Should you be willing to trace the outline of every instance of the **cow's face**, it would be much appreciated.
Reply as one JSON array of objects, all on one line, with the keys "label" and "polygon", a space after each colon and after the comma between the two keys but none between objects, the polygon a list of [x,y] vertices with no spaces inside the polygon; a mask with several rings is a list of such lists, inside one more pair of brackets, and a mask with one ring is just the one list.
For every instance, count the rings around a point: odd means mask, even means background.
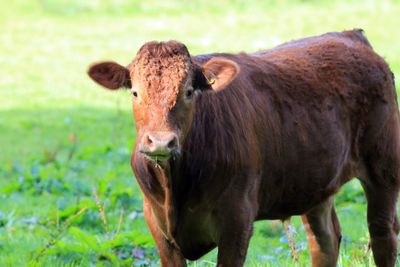
[{"label": "cow's face", "polygon": [[201,66],[193,63],[188,51],[183,44],[173,41],[167,42],[148,42],[140,49],[132,63],[126,68],[114,62],[103,62],[91,66],[88,73],[91,78],[108,89],[128,88],[132,91],[134,116],[138,133],[137,140],[137,149],[150,160],[158,162],[163,162],[180,155],[181,147],[190,128],[194,113],[194,100],[197,94],[204,91],[217,91],[222,89],[233,80],[239,71],[238,65],[232,61],[221,58],[213,58]]}]

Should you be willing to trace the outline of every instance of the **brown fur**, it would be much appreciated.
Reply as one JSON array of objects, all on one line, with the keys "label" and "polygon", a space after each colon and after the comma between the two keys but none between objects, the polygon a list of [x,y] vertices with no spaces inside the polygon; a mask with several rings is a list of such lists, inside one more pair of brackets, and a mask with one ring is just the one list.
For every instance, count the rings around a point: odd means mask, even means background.
[{"label": "brown fur", "polygon": [[[395,208],[400,185],[400,122],[393,77],[387,63],[373,51],[371,45],[360,30],[331,33],[287,43],[270,50],[251,54],[215,54],[190,56],[185,46],[174,41],[165,43],[152,42],[144,45],[130,67],[132,86],[139,96],[133,101],[135,119],[138,132],[137,144],[131,162],[135,175],[144,194],[145,216],[157,245],[163,266],[186,266],[184,258],[194,260],[218,246],[218,266],[243,266],[253,222],[264,219],[284,219],[294,215],[301,215],[307,231],[314,266],[336,266],[341,235],[339,223],[332,202],[332,197],[344,183],[357,175],[364,186],[368,202],[368,219],[372,248],[377,266],[394,266],[397,250],[397,235],[399,228]],[[172,131],[179,136],[179,153],[166,162],[158,163],[148,159],[138,150],[148,132]],[[100,84],[103,76],[114,77],[107,73],[100,75],[95,70],[88,73]],[[191,100],[186,95],[193,89],[200,93]]]}]

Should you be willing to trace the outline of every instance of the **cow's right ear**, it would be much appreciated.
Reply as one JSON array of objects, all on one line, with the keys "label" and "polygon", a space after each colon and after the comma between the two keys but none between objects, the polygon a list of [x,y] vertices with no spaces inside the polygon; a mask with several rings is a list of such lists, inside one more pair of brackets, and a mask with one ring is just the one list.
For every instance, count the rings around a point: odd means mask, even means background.
[{"label": "cow's right ear", "polygon": [[117,63],[113,62],[103,62],[97,63],[92,65],[88,70],[88,75],[96,82],[106,88],[113,90],[121,88],[131,88],[131,83],[129,71],[127,68],[122,66]]}]

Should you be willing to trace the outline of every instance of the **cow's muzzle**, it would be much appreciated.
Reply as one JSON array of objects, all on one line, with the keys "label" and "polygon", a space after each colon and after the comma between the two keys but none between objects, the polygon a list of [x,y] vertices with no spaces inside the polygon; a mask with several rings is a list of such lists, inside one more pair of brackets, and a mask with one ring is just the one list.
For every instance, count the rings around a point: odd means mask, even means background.
[{"label": "cow's muzzle", "polygon": [[150,132],[145,134],[139,147],[139,151],[145,155],[145,156],[154,161],[161,162],[165,161],[178,154],[179,154],[179,143],[178,138],[176,134],[172,132],[168,132],[162,131],[164,132]]}]

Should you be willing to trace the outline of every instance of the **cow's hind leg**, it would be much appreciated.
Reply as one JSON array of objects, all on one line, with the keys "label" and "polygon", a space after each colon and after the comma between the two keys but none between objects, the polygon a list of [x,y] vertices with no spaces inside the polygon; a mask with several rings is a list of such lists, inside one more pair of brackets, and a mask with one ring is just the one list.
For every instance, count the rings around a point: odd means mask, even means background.
[{"label": "cow's hind leg", "polygon": [[396,203],[398,192],[397,186],[393,188],[374,186],[364,186],[368,203],[368,209],[367,213],[368,225],[371,241],[371,246],[375,262],[378,267],[391,267],[395,265],[397,250],[397,235],[399,231],[399,225],[396,213]]},{"label": "cow's hind leg", "polygon": [[332,197],[328,200],[315,207],[302,216],[303,223],[306,230],[312,259],[312,267],[332,267],[336,266],[338,257],[341,237],[341,229],[333,204]]},{"label": "cow's hind leg", "polygon": [[[396,206],[399,190],[399,178],[388,179],[384,179],[383,176],[379,175],[377,169],[371,167],[368,180],[362,182],[367,199],[368,206],[367,215],[368,225],[371,241],[371,246],[375,262],[378,267],[391,267],[395,265],[397,252],[397,236],[399,232],[399,224],[396,212]],[[390,169],[385,169],[381,174],[385,173],[390,176],[387,172]]]},{"label": "cow's hind leg", "polygon": [[400,187],[400,130],[399,125],[398,114],[396,111],[386,123],[384,127],[380,130],[376,137],[366,139],[367,148],[364,154],[364,174],[360,177],[367,199],[367,218],[371,242],[371,246],[375,262],[378,267],[390,267],[395,266],[397,253],[397,237],[399,230],[399,224],[396,212],[396,205]]}]

